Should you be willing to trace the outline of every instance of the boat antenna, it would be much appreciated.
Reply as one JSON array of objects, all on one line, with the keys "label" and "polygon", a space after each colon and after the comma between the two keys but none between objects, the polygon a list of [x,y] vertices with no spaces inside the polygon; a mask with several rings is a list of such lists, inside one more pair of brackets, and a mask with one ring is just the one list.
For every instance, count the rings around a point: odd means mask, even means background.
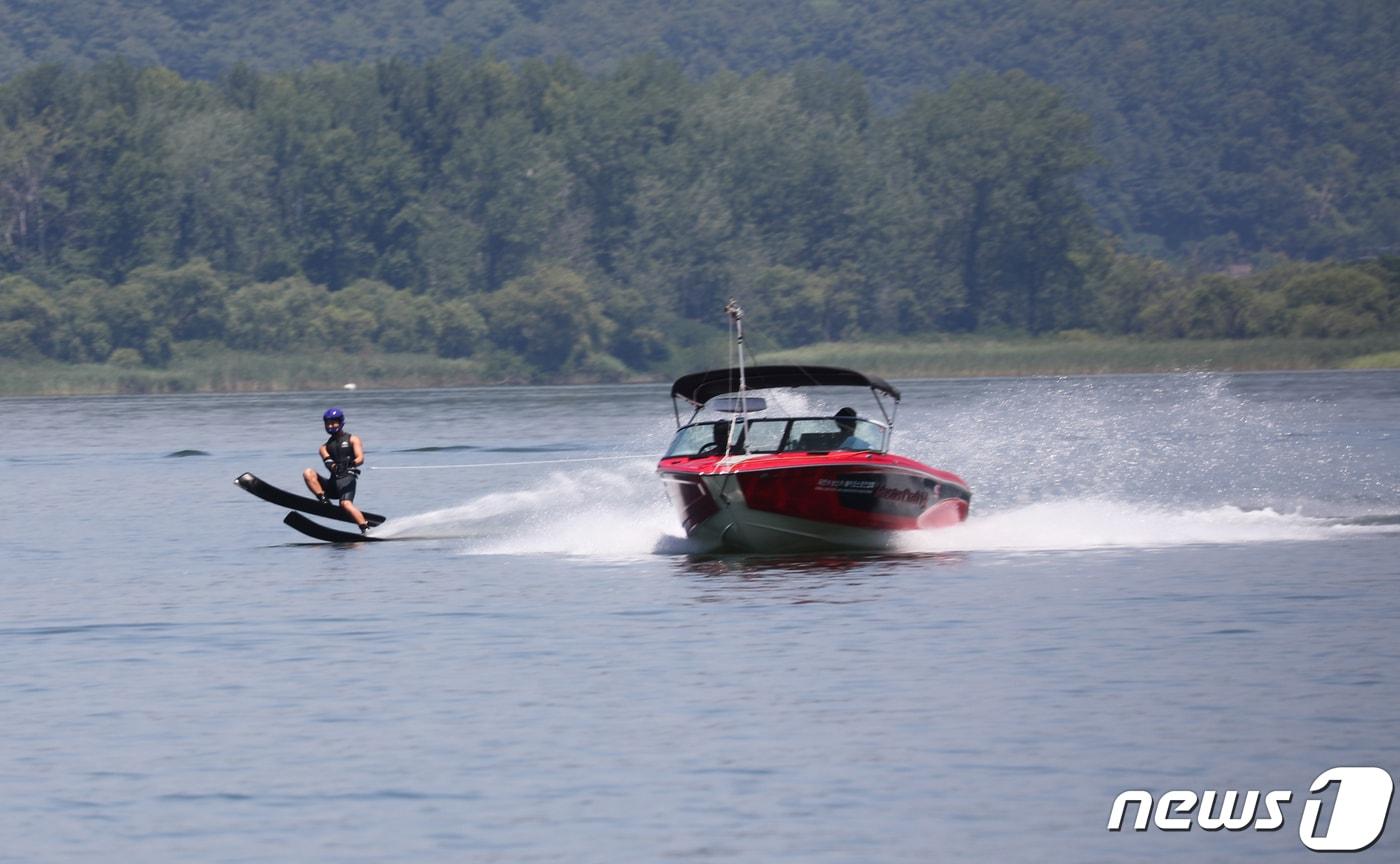
[{"label": "boat antenna", "polygon": [[741,399],[746,388],[745,372],[744,341],[742,326],[743,310],[737,303],[735,299],[731,298],[726,305],[724,311],[730,317],[735,334],[735,344],[738,354],[739,388]]},{"label": "boat antenna", "polygon": [[[749,422],[747,412],[744,343],[742,325],[743,311],[734,298],[730,298],[723,311],[729,316],[735,335],[734,346],[737,350],[739,379],[739,407],[745,436],[747,435]],[[726,444],[726,456],[732,446],[734,439],[734,430],[732,424],[729,431],[729,438]]]}]

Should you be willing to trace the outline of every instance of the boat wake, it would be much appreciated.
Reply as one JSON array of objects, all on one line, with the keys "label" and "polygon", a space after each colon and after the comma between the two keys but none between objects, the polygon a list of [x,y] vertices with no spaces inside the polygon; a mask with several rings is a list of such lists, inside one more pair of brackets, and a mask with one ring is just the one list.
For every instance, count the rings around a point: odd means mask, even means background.
[{"label": "boat wake", "polygon": [[963,524],[936,531],[920,532],[903,537],[902,550],[917,552],[1028,552],[1115,549],[1147,549],[1199,545],[1323,541],[1362,534],[1400,533],[1400,524],[1390,516],[1334,518],[1279,512],[1271,508],[1247,509],[1229,504],[1192,510],[1108,499],[1076,499],[1038,503],[975,516]]},{"label": "boat wake", "polygon": [[693,551],[656,483],[652,460],[617,463],[609,470],[591,469],[552,473],[528,489],[488,494],[459,505],[401,518],[388,522],[379,536],[448,538],[462,540],[465,553],[483,555],[566,555],[588,557],[623,558],[655,554],[682,554]]},{"label": "boat wake", "polygon": [[[1168,380],[1171,387],[1144,388],[1139,379],[1028,380],[1005,385],[994,398],[954,398],[971,384],[928,382],[930,408],[911,410],[905,434],[914,458],[954,467],[971,482],[975,493],[968,521],[952,527],[900,534],[900,550],[915,553],[1018,553],[1321,541],[1400,533],[1400,516],[1395,509],[1400,484],[1350,439],[1329,443],[1326,421],[1305,410],[1311,403],[1266,404],[1231,392],[1223,375],[1188,375]],[[456,506],[386,522],[384,536],[445,537],[458,541],[466,554],[549,555],[613,558],[701,553],[688,542],[658,483],[653,458],[566,470],[543,464],[513,491],[483,495]],[[660,452],[667,422],[628,441],[624,452]],[[821,413],[831,406],[804,403],[779,407]],[[798,392],[777,398],[807,398]]]},{"label": "boat wake", "polygon": [[[462,553],[476,555],[560,555],[614,559],[656,555],[691,555],[702,551],[685,538],[668,503],[656,487],[652,462],[640,460],[618,469],[552,473],[527,489],[481,496],[459,505],[389,521],[380,536],[437,538],[460,541]],[[1108,549],[1150,549],[1196,545],[1321,541],[1369,534],[1400,533],[1400,514],[1372,514],[1338,518],[1231,505],[1189,507],[1102,497],[1045,501],[988,512],[975,507],[968,521],[957,526],[900,535],[900,553],[984,552],[1018,553]]]}]

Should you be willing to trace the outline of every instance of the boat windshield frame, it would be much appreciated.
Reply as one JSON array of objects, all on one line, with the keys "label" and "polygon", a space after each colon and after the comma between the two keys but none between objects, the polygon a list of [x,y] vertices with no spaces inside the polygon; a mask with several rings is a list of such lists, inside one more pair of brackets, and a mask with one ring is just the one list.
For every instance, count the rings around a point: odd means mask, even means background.
[{"label": "boat windshield frame", "polygon": [[[678,428],[663,458],[701,458],[711,456],[752,455],[772,455],[783,453],[875,452],[886,453],[890,443],[891,427],[881,422],[860,417],[853,417],[848,420],[854,425],[854,436],[870,446],[863,447],[842,447],[850,433],[829,430],[834,425],[839,431],[841,423],[832,415],[805,415],[792,417],[746,418],[729,423],[730,434],[722,451],[716,444],[713,429],[716,425],[729,422],[722,419],[686,423]],[[750,448],[750,443],[756,441],[774,441],[773,446]],[[766,435],[767,427],[782,426],[778,436]],[[804,431],[800,424],[810,424],[814,428]],[[678,452],[678,447],[683,441],[687,446]]]}]

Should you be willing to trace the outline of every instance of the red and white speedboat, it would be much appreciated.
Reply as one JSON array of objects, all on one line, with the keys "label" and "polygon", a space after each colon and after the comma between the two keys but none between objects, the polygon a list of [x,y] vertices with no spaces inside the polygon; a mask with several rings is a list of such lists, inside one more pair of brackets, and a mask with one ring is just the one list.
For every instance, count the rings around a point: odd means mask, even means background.
[{"label": "red and white speedboat", "polygon": [[[792,365],[744,367],[740,329],[740,366],[690,374],[677,379],[671,391],[679,429],[657,468],[687,535],[708,550],[762,552],[887,549],[901,533],[953,525],[966,519],[971,495],[968,484],[957,475],[887,452],[901,393],[884,379],[842,368]],[[884,422],[863,417],[850,408],[818,416],[776,416],[767,399],[753,392],[817,386],[869,388]],[[680,399],[693,409],[688,421],[681,421]],[[721,417],[696,421],[705,408]],[[731,305],[730,313],[738,325],[741,312]]]}]

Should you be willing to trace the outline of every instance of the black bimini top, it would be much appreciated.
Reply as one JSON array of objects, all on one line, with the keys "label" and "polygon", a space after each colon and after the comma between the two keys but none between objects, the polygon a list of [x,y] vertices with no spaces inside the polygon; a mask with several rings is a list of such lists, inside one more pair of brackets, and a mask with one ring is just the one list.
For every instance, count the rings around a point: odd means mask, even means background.
[{"label": "black bimini top", "polygon": [[[744,371],[746,387],[750,390],[789,388],[809,386],[853,386],[868,387],[891,396],[897,401],[901,398],[899,391],[883,379],[844,368],[800,365],[747,366]],[[695,406],[702,406],[714,397],[738,392],[739,370],[735,367],[688,374],[677,379],[672,386],[671,397],[682,397]]]}]

